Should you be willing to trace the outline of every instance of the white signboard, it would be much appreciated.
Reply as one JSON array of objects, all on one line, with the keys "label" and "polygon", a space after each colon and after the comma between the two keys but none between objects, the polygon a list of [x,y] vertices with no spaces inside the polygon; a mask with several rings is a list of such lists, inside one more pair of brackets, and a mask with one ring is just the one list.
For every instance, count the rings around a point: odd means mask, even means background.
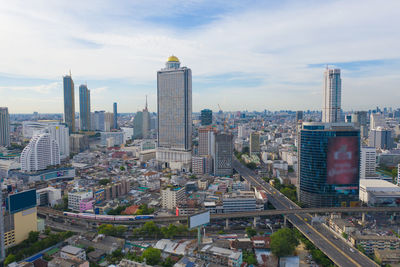
[{"label": "white signboard", "polygon": [[210,222],[210,211],[207,211],[203,212],[189,216],[189,227],[190,229],[206,224]]}]

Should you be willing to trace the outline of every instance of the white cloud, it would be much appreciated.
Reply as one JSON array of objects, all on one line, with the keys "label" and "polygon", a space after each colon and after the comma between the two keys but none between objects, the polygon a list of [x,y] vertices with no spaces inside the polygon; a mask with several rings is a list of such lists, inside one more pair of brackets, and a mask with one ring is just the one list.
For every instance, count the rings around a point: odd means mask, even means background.
[{"label": "white cloud", "polygon": [[[71,68],[74,77],[87,80],[96,79],[130,79],[135,84],[155,84],[156,71],[162,67],[167,56],[175,53],[184,64],[190,67],[197,79],[205,83],[212,77],[229,73],[241,73],[244,77],[261,79],[261,86],[231,88],[220,85],[211,92],[195,94],[194,111],[211,106],[215,110],[218,103],[223,104],[226,110],[245,109],[267,109],[294,108],[312,109],[321,107],[322,69],[306,67],[311,64],[400,58],[400,34],[398,10],[400,10],[400,1],[348,0],[334,1],[290,1],[278,7],[269,7],[265,4],[221,14],[217,20],[195,28],[181,28],[149,21],[148,17],[175,16],[201,4],[201,1],[188,1],[183,5],[181,1],[121,2],[117,5],[113,2],[103,1],[80,1],[73,4],[68,1],[39,1],[34,3],[23,1],[8,1],[0,6],[0,33],[3,38],[0,47],[1,51],[5,51],[0,62],[0,72],[44,78],[58,79]],[[343,70],[343,102],[346,109],[356,108],[358,100],[362,100],[362,106],[366,108],[372,105],[397,105],[397,100],[367,94],[359,95],[359,91],[370,92],[377,89],[388,95],[397,93],[399,65],[389,68],[367,67],[368,75],[362,75],[363,69],[357,78],[351,77],[351,70]],[[135,92],[142,93],[140,86],[133,86],[125,94],[113,95],[123,111],[135,111],[144,105]],[[110,106],[110,96],[114,91],[103,86],[93,90],[92,96],[96,98],[99,109]],[[52,89],[27,86],[41,94],[52,93]],[[21,87],[13,90],[26,90]]]}]

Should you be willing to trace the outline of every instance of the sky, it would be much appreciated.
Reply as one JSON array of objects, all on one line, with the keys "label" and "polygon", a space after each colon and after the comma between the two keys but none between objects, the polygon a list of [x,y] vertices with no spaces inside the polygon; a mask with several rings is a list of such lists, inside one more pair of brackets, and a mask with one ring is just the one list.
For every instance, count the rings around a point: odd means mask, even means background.
[{"label": "sky", "polygon": [[155,0],[83,1],[79,0],[15,1],[2,1],[0,9],[0,106],[8,106],[10,113],[63,113],[62,77],[71,71],[75,86],[76,111],[79,111],[78,85],[86,83],[91,92],[92,110],[112,111],[112,103],[117,101],[119,112],[135,112],[144,108],[146,94],[148,99],[150,111],[156,111],[156,72],[164,67],[168,56],[175,55],[180,59],[182,65],[192,69],[193,81],[193,111],[207,108],[218,111],[218,103],[224,111],[247,110],[294,110],[321,109],[323,76],[325,66],[341,68],[342,75],[342,106],[344,110],[367,110],[378,106],[399,107],[400,91],[400,0],[334,0],[330,1],[310,0],[267,0],[261,1],[201,0]]}]

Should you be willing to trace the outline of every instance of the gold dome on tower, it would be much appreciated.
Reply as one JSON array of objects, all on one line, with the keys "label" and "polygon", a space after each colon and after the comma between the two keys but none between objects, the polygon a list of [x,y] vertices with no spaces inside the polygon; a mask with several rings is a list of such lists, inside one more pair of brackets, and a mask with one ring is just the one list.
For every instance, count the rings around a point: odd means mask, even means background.
[{"label": "gold dome on tower", "polygon": [[167,62],[179,62],[179,59],[175,56],[173,55],[169,57],[168,58]]}]

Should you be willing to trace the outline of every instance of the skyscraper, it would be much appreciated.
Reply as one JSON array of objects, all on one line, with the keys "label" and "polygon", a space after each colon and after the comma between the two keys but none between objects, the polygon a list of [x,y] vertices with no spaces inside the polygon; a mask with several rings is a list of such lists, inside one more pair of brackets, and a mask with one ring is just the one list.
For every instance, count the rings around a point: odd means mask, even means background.
[{"label": "skyscraper", "polygon": [[21,154],[21,169],[28,172],[42,170],[47,168],[48,166],[60,164],[60,153],[58,144],[56,140],[52,139],[48,133],[42,133],[44,134],[39,134],[33,137],[32,138],[27,146],[23,150]]},{"label": "skyscraper", "polygon": [[67,125],[69,128],[69,132],[75,132],[75,112],[74,91],[74,83],[70,74],[63,77],[64,99],[64,121]]},{"label": "skyscraper", "polygon": [[9,117],[8,108],[6,107],[0,107],[0,147],[2,146],[6,147],[10,146],[10,121]]},{"label": "skyscraper", "polygon": [[232,161],[233,161],[232,157],[233,153],[233,135],[224,133],[220,133],[215,135],[215,146],[214,169],[214,175],[219,176],[227,176],[232,175],[233,169]]},{"label": "skyscraper", "polygon": [[259,154],[261,152],[260,143],[260,134],[256,132],[252,132],[250,135],[250,154]]},{"label": "skyscraper", "polygon": [[322,114],[322,122],[332,123],[337,122],[342,122],[341,115],[341,80],[340,69],[332,69],[326,68],[324,75],[324,89],[323,96],[324,98]]},{"label": "skyscraper", "polygon": [[91,117],[90,96],[90,90],[88,90],[87,85],[80,85],[79,89],[80,103],[80,130],[85,131],[89,131],[91,128]]},{"label": "skyscraper", "polygon": [[299,120],[303,120],[303,111],[296,111],[296,119],[295,117],[296,122],[301,121]]},{"label": "skyscraper", "polygon": [[148,111],[147,100],[147,96],[146,98],[146,103],[145,107],[142,111],[138,111],[135,116],[134,121],[134,139],[145,139],[150,137],[150,115]]},{"label": "skyscraper", "polygon": [[174,56],[170,56],[167,61],[165,68],[157,72],[157,103],[158,125],[158,138],[157,161],[169,164],[171,168],[182,169],[182,168],[189,169],[191,162],[192,136],[192,79],[191,70],[186,67],[181,67],[178,58]]},{"label": "skyscraper", "polygon": [[371,129],[370,131],[368,140],[369,146],[375,147],[377,149],[382,149],[389,150],[394,148],[395,147],[394,142],[392,135],[392,131],[390,129],[381,127],[380,126],[375,129]]},{"label": "skyscraper", "polygon": [[308,207],[348,206],[358,201],[359,187],[359,174],[360,134],[359,130],[354,128],[352,124],[344,123],[316,123],[304,122],[299,133],[299,147],[298,151],[299,155],[298,167],[299,173],[299,193],[300,201]]},{"label": "skyscraper", "polygon": [[117,109],[117,104],[115,101],[113,104],[113,124],[112,128],[114,129],[118,129],[118,125],[117,116],[118,116]]},{"label": "skyscraper", "polygon": [[212,110],[208,109],[205,109],[201,110],[201,125],[204,126],[211,125],[212,123]]}]

